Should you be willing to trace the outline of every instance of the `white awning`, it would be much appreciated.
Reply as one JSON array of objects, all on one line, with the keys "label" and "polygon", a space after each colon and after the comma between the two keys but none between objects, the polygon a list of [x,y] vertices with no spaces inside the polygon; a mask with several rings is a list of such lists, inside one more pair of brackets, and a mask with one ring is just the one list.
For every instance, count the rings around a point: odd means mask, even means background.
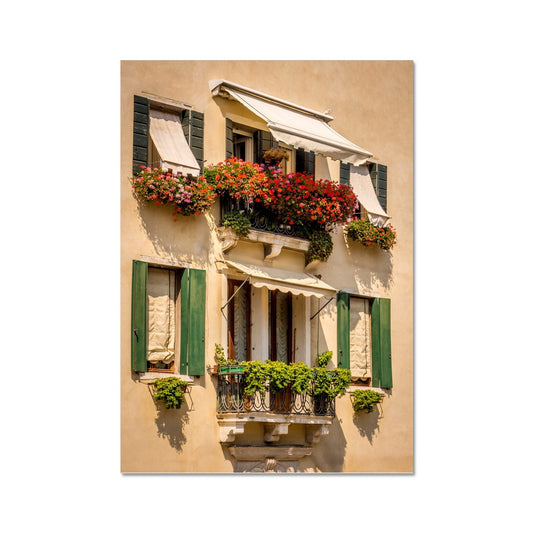
[{"label": "white awning", "polygon": [[373,224],[382,227],[387,226],[390,218],[381,206],[375,192],[371,179],[368,167],[364,165],[357,167],[350,165],[350,183],[357,198],[360,204],[364,207],[368,214],[369,221]]},{"label": "white awning", "polygon": [[213,94],[232,98],[242,104],[259,117],[265,121],[274,138],[291,146],[320,154],[328,157],[357,165],[365,163],[372,154],[356,145],[333,130],[326,122],[331,121],[333,117],[303,107],[239,85],[225,80],[210,80],[210,88]]},{"label": "white awning", "polygon": [[306,273],[283,270],[265,266],[247,265],[232,261],[226,260],[225,263],[240,272],[250,277],[250,283],[257,288],[266,287],[270,290],[278,290],[285,293],[289,292],[296,295],[313,296],[320,298],[326,296],[332,297],[336,293],[336,289],[317,278]]},{"label": "white awning", "polygon": [[173,113],[150,109],[150,135],[159,155],[161,159],[161,166],[176,172],[198,176],[200,172],[200,168],[186,140],[179,117]]}]

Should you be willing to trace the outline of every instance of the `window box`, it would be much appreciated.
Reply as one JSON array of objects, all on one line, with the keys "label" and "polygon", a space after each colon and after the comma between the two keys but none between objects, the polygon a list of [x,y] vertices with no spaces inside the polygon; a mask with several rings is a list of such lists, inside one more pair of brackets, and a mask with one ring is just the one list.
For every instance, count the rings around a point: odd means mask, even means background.
[{"label": "window box", "polygon": [[244,365],[218,365],[216,368],[216,373],[221,375],[236,374],[242,374],[244,371]]}]

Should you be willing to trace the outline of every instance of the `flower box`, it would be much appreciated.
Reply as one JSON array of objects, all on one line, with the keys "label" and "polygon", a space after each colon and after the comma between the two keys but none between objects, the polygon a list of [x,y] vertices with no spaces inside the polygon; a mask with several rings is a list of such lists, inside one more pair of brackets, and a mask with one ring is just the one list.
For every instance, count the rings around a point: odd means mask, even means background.
[{"label": "flower box", "polygon": [[237,365],[219,365],[218,368],[217,373],[222,375],[226,374],[242,374],[244,371],[244,365],[239,364]]}]

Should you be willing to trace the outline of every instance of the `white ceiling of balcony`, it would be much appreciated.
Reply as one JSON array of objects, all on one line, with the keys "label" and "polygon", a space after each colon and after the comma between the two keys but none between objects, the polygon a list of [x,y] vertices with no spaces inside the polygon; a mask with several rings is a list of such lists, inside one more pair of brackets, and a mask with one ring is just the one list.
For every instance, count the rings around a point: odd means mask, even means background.
[{"label": "white ceiling of balcony", "polygon": [[313,296],[320,298],[326,296],[332,297],[335,293],[336,289],[317,278],[303,272],[298,272],[279,269],[264,266],[246,265],[233,261],[226,260],[225,264],[250,277],[250,283],[257,288],[266,287],[270,290],[278,290],[285,293],[289,292],[296,295]]},{"label": "white ceiling of balcony", "polygon": [[364,164],[372,154],[353,143],[339,134],[327,124],[333,117],[242,86],[225,80],[210,80],[210,88],[213,94],[236,100],[242,104],[257,116],[265,121],[274,138],[291,146],[320,154],[328,157],[357,165]]}]

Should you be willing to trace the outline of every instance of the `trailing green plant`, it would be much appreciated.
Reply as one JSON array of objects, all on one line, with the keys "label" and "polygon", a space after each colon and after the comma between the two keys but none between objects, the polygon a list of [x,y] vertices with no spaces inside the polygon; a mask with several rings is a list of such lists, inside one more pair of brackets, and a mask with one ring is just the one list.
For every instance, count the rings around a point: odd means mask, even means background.
[{"label": "trailing green plant", "polygon": [[164,378],[156,379],[154,384],[155,386],[155,390],[154,399],[164,401],[166,409],[175,408],[179,409],[185,400],[185,392],[187,387],[187,383],[179,378],[175,377]]},{"label": "trailing green plant", "polygon": [[343,396],[351,382],[351,373],[349,369],[340,368],[336,368],[331,371],[332,375],[332,381],[333,397],[339,397]]},{"label": "trailing green plant", "polygon": [[362,411],[366,411],[368,413],[375,411],[375,406],[379,403],[381,403],[383,398],[382,395],[375,391],[371,390],[358,389],[351,393],[351,399],[354,413],[358,414]]},{"label": "trailing green plant", "polygon": [[333,247],[333,243],[331,235],[328,231],[321,229],[312,232],[309,236],[310,241],[308,250],[305,254],[305,264],[307,265],[315,260],[326,261],[332,253]]},{"label": "trailing green plant", "polygon": [[222,225],[225,227],[230,227],[235,232],[238,237],[244,237],[248,236],[251,225],[249,218],[244,214],[238,211],[231,211],[233,212],[226,213],[222,221]]},{"label": "trailing green plant", "polygon": [[390,250],[396,242],[396,233],[393,227],[390,225],[384,228],[377,227],[367,220],[355,220],[346,225],[346,232],[348,237],[354,241],[358,241],[365,246],[369,246],[376,243],[382,250]]},{"label": "trailing green plant", "polygon": [[333,355],[333,351],[327,351],[317,355],[316,364],[319,367],[325,368],[331,360]]},{"label": "trailing green plant", "polygon": [[318,396],[324,394],[332,398],[339,397],[344,394],[351,381],[351,375],[349,370],[340,368],[332,369],[327,369],[323,367],[315,367],[313,370],[313,395]]}]

